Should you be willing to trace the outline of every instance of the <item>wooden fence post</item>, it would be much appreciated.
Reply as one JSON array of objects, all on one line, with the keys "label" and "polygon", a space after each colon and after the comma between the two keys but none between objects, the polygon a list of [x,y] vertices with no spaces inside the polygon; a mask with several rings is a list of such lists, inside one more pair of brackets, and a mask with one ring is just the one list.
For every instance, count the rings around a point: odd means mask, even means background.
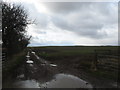
[{"label": "wooden fence post", "polygon": [[95,52],[94,58],[91,68],[93,71],[97,71],[97,53],[95,49],[94,53]]}]

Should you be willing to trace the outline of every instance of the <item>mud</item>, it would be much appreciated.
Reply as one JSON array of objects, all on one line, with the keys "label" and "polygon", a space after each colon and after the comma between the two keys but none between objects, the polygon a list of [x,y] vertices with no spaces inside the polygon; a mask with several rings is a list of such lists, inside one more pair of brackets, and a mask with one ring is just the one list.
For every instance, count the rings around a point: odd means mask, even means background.
[{"label": "mud", "polygon": [[[82,69],[74,68],[75,65],[69,65],[69,62],[65,63],[65,60],[58,61],[56,60],[51,61],[45,60],[39,57],[34,53],[27,55],[27,58],[24,64],[18,69],[19,73],[14,81],[9,83],[9,82],[3,87],[8,88],[42,88],[116,88],[116,84],[115,82],[110,80],[111,81],[104,79],[106,78],[99,78],[99,79],[90,75],[89,73],[84,72],[84,70]],[[26,63],[27,60],[31,60],[34,62],[32,63]]]}]

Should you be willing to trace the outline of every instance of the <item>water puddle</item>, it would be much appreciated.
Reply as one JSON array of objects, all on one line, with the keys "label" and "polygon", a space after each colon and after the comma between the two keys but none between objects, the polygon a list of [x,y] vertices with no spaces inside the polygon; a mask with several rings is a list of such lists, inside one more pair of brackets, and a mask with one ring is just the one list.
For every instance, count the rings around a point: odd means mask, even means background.
[{"label": "water puddle", "polygon": [[36,53],[32,51],[31,53],[34,54]]},{"label": "water puddle", "polygon": [[33,61],[31,60],[27,60],[26,63],[31,64],[33,64]]},{"label": "water puddle", "polygon": [[55,74],[55,79],[51,80],[53,81],[47,82],[45,83],[40,85],[41,88],[92,88],[92,85],[89,83],[77,77],[72,75],[62,74],[57,74],[56,76]]},{"label": "water puddle", "polygon": [[16,82],[14,84],[14,88],[40,88],[39,85],[39,83],[34,80],[24,80],[26,81],[22,81]]},{"label": "water puddle", "polygon": [[[57,74],[54,76],[52,77],[54,78],[50,81],[44,80],[48,82],[44,82],[44,84],[41,80],[41,83],[39,80],[39,82],[35,80],[23,80],[25,76],[23,75],[25,74],[22,74],[17,77],[17,81],[16,81],[11,85],[15,88],[92,88],[92,85],[89,83],[75,76],[66,74]],[[29,53],[30,55],[29,51],[26,57],[27,57],[27,59],[26,63],[30,65],[29,66],[33,67],[33,62],[34,61],[30,60],[30,56]],[[48,64],[45,60],[43,61],[41,58],[41,62],[44,62],[40,65],[44,66],[46,65],[50,65],[51,67],[55,67],[58,65],[54,64]],[[40,58],[34,53],[36,52],[32,52],[36,57],[38,59]]]},{"label": "water puddle", "polygon": [[19,79],[21,79],[25,77],[24,74],[22,74],[16,77]]},{"label": "water puddle", "polygon": [[92,88],[92,85],[89,83],[77,77],[72,75],[62,74],[56,74],[54,77],[54,79],[50,81],[44,83],[35,81],[36,80],[29,80],[19,81],[14,83],[14,87],[21,88]]},{"label": "water puddle", "polygon": [[58,65],[52,64],[50,64],[50,66],[55,67]]},{"label": "water puddle", "polygon": [[35,57],[38,59],[41,59],[36,55],[35,53]]},{"label": "water puddle", "polygon": [[27,55],[26,58],[27,58],[31,57]]}]

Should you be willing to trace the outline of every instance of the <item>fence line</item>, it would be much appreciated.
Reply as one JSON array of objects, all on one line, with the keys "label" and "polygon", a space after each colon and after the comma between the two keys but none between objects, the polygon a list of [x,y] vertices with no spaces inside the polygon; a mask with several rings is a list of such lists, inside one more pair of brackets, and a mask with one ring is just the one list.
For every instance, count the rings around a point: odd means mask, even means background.
[{"label": "fence line", "polygon": [[110,58],[114,58],[118,59],[118,56],[110,55],[101,55],[103,54],[99,55],[98,53],[97,57],[103,57]]},{"label": "fence line", "polygon": [[94,66],[95,70],[100,69],[106,70],[109,71],[116,71],[114,72],[118,71],[118,61],[119,57],[118,54],[111,54],[114,52],[111,50],[95,50],[95,55]]},{"label": "fence line", "polygon": [[112,71],[118,71],[118,56],[106,55],[101,55],[99,56],[98,54],[97,59],[97,67],[101,69],[101,68],[109,71],[109,70]]}]

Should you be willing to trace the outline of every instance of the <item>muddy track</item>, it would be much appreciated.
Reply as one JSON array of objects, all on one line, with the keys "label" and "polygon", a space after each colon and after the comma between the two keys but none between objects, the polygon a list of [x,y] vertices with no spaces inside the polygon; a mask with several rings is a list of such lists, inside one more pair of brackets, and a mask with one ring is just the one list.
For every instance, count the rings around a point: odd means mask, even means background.
[{"label": "muddy track", "polygon": [[60,73],[66,73],[77,76],[78,77],[86,81],[91,83],[92,84],[94,88],[117,88],[117,83],[115,81],[106,79],[107,78],[100,77],[102,78],[98,78],[93,76],[89,73],[86,72],[82,69],[73,68],[73,66],[69,65],[64,65],[64,62],[60,62],[60,63],[55,61],[54,63],[58,65],[58,67],[57,68]]},{"label": "muddy track", "polygon": [[53,78],[51,77],[56,74],[57,72],[58,74],[57,70],[58,72],[57,67],[51,66],[55,64],[51,64],[45,60],[39,57],[34,53],[36,52],[31,51],[30,55],[29,53],[30,58],[29,59],[34,62],[32,64],[28,63],[25,62],[24,64],[24,68],[23,66],[25,73],[24,71],[25,77],[25,79],[34,79],[41,82],[44,82]]},{"label": "muddy track", "polygon": [[[90,74],[85,72],[81,69],[82,70],[77,70],[77,69],[70,67],[72,66],[61,64],[64,62],[60,63],[55,61],[54,63],[54,61],[52,62],[45,60],[39,57],[34,53],[36,52],[31,51],[31,53],[29,53],[30,57],[30,58],[28,59],[33,60],[34,63],[32,64],[28,64],[25,62],[23,66],[24,70],[23,71],[25,72],[23,72],[25,75],[25,79],[34,79],[41,82],[45,82],[51,80],[54,75],[60,73],[64,73],[73,75],[78,77],[92,84],[94,88],[115,88],[117,87],[112,84],[115,82],[107,80],[104,78],[99,78],[99,79],[90,75]],[[56,67],[50,65],[51,63],[54,64],[58,65],[56,66],[58,67],[54,66]]]}]

